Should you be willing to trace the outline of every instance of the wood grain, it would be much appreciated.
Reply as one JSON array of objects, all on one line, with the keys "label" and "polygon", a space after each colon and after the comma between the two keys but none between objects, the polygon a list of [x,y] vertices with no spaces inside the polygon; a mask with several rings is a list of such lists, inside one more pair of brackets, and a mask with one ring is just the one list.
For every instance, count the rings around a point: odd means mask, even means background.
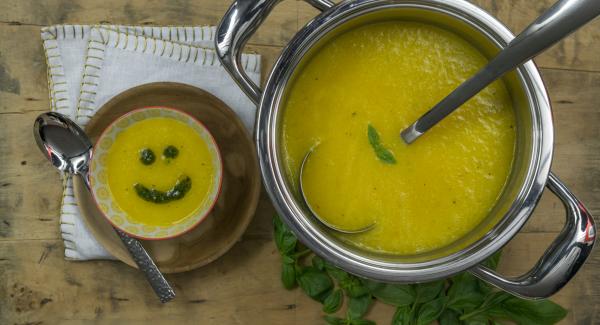
[{"label": "wood grain", "polygon": [[[271,220],[274,210],[266,195],[262,194],[256,215],[240,243],[222,258],[201,269],[168,277],[180,294],[179,299],[162,307],[157,304],[151,291],[137,271],[121,263],[104,261],[79,263],[65,261],[58,229],[58,216],[61,184],[59,176],[37,151],[31,133],[31,125],[36,115],[49,107],[44,62],[39,32],[41,25],[66,23],[158,24],[173,25],[216,24],[231,1],[211,0],[108,0],[104,1],[88,0],[4,0],[0,5],[0,324],[146,324],[197,323],[210,324],[322,324],[320,306],[297,291],[286,291],[279,283],[279,258],[271,239]],[[600,109],[600,56],[600,21],[596,20],[545,53],[537,59],[553,103],[555,128],[555,151],[553,169],[596,215],[600,215]],[[563,226],[564,211],[559,201],[547,192],[523,231],[506,248],[500,269],[505,274],[518,275],[530,268]],[[278,5],[247,48],[263,55],[263,80],[281,48],[317,11],[302,1],[287,0]],[[600,324],[600,277],[595,271],[600,265],[600,255],[596,252],[571,283],[552,299],[572,310],[563,324]],[[475,2],[507,24],[511,30],[518,31],[554,1],[498,0],[476,0]],[[367,316],[381,324],[388,324],[394,309],[378,303]]]},{"label": "wood grain", "polygon": [[[564,39],[536,58],[536,63],[543,68],[548,68],[592,71],[600,71],[600,57],[596,54],[600,52],[600,19],[596,19],[573,34]],[[555,0],[532,1],[528,0],[476,0],[469,1],[481,7],[507,26],[514,34],[518,34],[545,10],[553,4]],[[308,4],[300,2],[298,6],[298,14],[299,26],[303,25],[320,12]]]},{"label": "wood grain", "polygon": [[[548,68],[566,69],[599,71],[600,65],[600,58],[597,54],[600,49],[600,20],[596,19],[576,32],[560,42],[539,56],[536,61],[541,67]],[[553,0],[541,0],[536,1],[522,0],[475,0],[470,1],[480,6],[504,23],[514,34],[518,34],[544,11],[557,1]]]},{"label": "wood grain", "polygon": [[0,24],[0,61],[0,113],[10,112],[43,111],[49,107],[48,85],[46,75],[46,65],[40,35],[40,27],[34,26],[13,26]]},{"label": "wood grain", "polygon": [[[167,305],[160,305],[142,277],[133,269],[117,262],[68,262],[63,259],[60,240],[18,241],[0,241],[0,302],[0,323],[5,324],[9,320],[17,323],[42,321],[46,324],[124,324],[140,324],[151,321],[157,324],[174,322],[185,324],[320,324],[322,315],[319,304],[309,299],[298,290],[286,291],[278,281],[280,258],[270,236],[252,236],[247,234],[230,252],[212,264],[190,272],[167,276],[179,294],[177,299]],[[594,289],[599,285],[600,277],[595,271],[600,262],[600,256],[595,253],[579,275],[552,299],[570,308],[570,312],[564,324],[596,324],[600,316],[600,307],[592,302],[599,298]],[[506,248],[499,270],[508,274],[520,274],[530,266],[556,234],[550,233],[526,233],[516,237]],[[377,303],[367,316],[381,324],[388,324],[393,313],[393,307]],[[590,303],[576,303],[582,299],[587,299]],[[268,218],[260,215],[257,219]]]},{"label": "wood grain", "polygon": [[[24,25],[43,26],[57,24],[106,24],[174,26],[193,25],[216,25],[224,14],[230,5],[231,1],[199,0],[168,0],[132,1],[110,0],[99,1],[93,0],[49,0],[45,1],[29,0],[12,0],[0,2],[0,23],[7,25]],[[253,38],[251,44],[284,45],[297,29],[296,0],[283,2],[275,8],[265,22],[265,27],[260,29]]]}]

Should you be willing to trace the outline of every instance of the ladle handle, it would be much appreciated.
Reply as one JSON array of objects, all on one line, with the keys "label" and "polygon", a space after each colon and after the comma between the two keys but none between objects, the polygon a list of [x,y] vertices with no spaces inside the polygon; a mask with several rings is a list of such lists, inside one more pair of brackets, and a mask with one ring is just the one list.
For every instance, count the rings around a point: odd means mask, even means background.
[{"label": "ladle handle", "polygon": [[[165,303],[171,300],[175,297],[175,293],[148,253],[137,239],[135,239],[119,229],[113,227],[113,228],[130,254],[139,269],[144,275],[161,302]],[[92,193],[88,170],[84,169],[79,173],[82,179],[89,192]]]},{"label": "ladle handle", "polygon": [[404,141],[409,144],[413,142],[423,134],[495,80],[524,62],[538,54],[576,30],[600,14],[600,0],[559,0],[539,17],[515,38],[486,65],[473,76],[464,82],[443,99],[411,125],[401,132],[401,136]]},{"label": "ladle handle", "polygon": [[[242,68],[241,59],[242,50],[248,40],[280,0],[236,0],[230,7],[220,22],[216,30],[215,45],[217,56],[224,67],[236,82],[252,101],[258,105],[261,97],[261,89],[248,76]],[[323,11],[334,6],[334,3],[328,0],[305,0],[319,10]]]},{"label": "ladle handle", "polygon": [[566,216],[566,225],[535,266],[525,275],[515,278],[509,279],[480,264],[469,271],[481,279],[501,289],[520,297],[534,299],[547,298],[560,290],[576,273],[591,253],[595,241],[596,233],[593,217],[584,206],[554,174],[550,173],[546,186],[557,196],[561,199],[567,211]]}]

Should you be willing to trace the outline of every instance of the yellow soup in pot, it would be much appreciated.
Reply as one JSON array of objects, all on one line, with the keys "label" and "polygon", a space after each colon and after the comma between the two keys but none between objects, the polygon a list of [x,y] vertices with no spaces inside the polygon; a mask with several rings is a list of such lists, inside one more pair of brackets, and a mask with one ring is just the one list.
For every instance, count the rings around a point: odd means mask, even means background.
[{"label": "yellow soup in pot", "polygon": [[[119,133],[108,152],[106,160],[107,177],[111,195],[121,209],[136,223],[153,226],[168,226],[175,225],[210,204],[209,194],[219,185],[215,180],[217,169],[213,164],[213,158],[207,144],[191,126],[172,118],[158,117],[136,122]],[[167,194],[175,191],[179,190],[181,194]]]},{"label": "yellow soup in pot", "polygon": [[291,183],[297,188],[300,163],[311,147],[316,146],[306,165],[303,181],[308,202],[319,215],[330,223],[344,229],[357,229],[375,222],[375,227],[371,231],[356,235],[339,235],[345,240],[369,250],[397,254],[412,254],[429,251],[450,244],[476,227],[492,209],[503,190],[512,166],[516,133],[515,118],[509,94],[501,80],[493,83],[411,145],[406,145],[399,136],[401,130],[408,126],[460,84],[488,62],[476,48],[457,35],[428,24],[390,21],[362,26],[346,32],[329,41],[298,72],[285,98],[282,133],[282,147]]}]

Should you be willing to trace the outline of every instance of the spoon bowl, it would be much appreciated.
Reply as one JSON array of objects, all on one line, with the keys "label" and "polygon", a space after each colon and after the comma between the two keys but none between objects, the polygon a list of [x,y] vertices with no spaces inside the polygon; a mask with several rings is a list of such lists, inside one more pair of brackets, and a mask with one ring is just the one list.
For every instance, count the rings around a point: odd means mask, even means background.
[{"label": "spoon bowl", "polygon": [[38,146],[42,152],[55,168],[64,173],[75,174],[85,173],[87,169],[91,156],[92,150],[92,144],[81,128],[75,123],[61,114],[53,112],[50,112],[39,115],[36,119],[34,125],[34,137]]},{"label": "spoon bowl", "polygon": [[305,167],[309,158],[314,151],[318,145],[318,144],[310,149],[306,154],[303,159],[300,167],[298,183],[299,185],[299,190],[301,198],[305,205],[308,209],[310,213],[315,219],[328,228],[337,232],[348,234],[357,234],[366,232],[371,230],[375,227],[376,223],[374,222],[364,227],[356,229],[344,229],[334,225],[330,223],[321,217],[316,212],[312,207],[308,201],[307,197],[304,190],[303,178]]}]

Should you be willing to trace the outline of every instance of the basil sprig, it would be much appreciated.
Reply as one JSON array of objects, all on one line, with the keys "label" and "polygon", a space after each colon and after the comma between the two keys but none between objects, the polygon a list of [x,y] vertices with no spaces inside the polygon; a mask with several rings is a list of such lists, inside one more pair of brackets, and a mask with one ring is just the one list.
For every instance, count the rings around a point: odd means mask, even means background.
[{"label": "basil sprig", "polygon": [[379,133],[377,131],[370,123],[368,126],[367,134],[370,145],[372,146],[376,155],[378,159],[384,163],[389,164],[395,164],[396,160],[393,154],[389,149],[385,148],[381,142]]},{"label": "basil sprig", "polygon": [[[538,325],[555,324],[564,318],[567,313],[565,309],[549,300],[541,300],[533,301],[521,299],[494,288],[466,272],[447,279],[428,283],[406,285],[381,283],[356,277],[330,264],[299,243],[291,231],[275,216],[273,220],[275,241],[282,258],[282,281],[285,288],[290,289],[298,286],[310,297],[323,304],[324,319],[327,325],[376,325],[373,321],[364,318],[375,299],[397,308],[391,321],[391,325],[427,325],[437,320],[440,325],[497,325],[501,321],[510,321],[522,325]],[[497,253],[483,264],[495,270],[501,254]],[[346,300],[346,309],[343,315],[335,315]]]},{"label": "basil sprig", "polygon": [[182,178],[178,179],[176,183],[172,188],[167,191],[161,191],[153,188],[149,188],[139,183],[134,184],[134,188],[138,196],[144,200],[150,202],[160,204],[168,203],[172,201],[182,199],[187,193],[191,188],[192,184],[190,176],[183,176]]}]

